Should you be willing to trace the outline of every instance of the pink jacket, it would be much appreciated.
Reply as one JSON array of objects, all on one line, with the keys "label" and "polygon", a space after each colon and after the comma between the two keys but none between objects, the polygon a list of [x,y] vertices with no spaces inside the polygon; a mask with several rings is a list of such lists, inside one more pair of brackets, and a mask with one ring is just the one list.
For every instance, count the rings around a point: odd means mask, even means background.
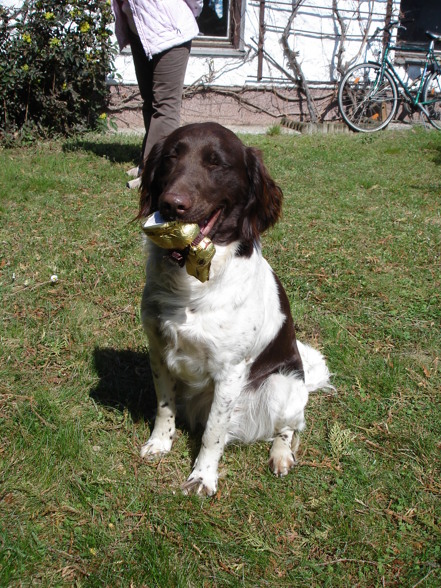
[{"label": "pink jacket", "polygon": [[[199,34],[199,30],[195,18],[200,15],[203,5],[203,0],[127,0],[132,12],[135,25],[146,54],[150,58],[156,54],[189,41]],[[129,45],[129,27],[127,18],[122,9],[123,0],[112,0],[112,7],[115,19],[115,32],[120,50]]]}]

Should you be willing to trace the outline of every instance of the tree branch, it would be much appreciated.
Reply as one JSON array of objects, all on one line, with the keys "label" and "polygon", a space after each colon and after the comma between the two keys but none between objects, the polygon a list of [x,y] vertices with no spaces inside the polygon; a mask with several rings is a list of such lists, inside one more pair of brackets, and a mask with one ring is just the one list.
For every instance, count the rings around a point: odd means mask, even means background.
[{"label": "tree branch", "polygon": [[301,90],[305,95],[311,122],[316,123],[318,119],[318,115],[308,83],[304,75],[300,64],[297,58],[298,54],[291,49],[288,42],[293,23],[299,9],[304,2],[304,0],[293,0],[292,11],[288,20],[287,24],[281,37],[281,43],[284,55],[287,60],[288,65],[293,72]]}]

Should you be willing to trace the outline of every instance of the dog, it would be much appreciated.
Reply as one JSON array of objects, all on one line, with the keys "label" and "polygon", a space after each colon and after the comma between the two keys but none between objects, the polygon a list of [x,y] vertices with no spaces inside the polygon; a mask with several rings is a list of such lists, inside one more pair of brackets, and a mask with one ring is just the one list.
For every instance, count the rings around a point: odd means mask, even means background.
[{"label": "dog", "polygon": [[199,224],[201,237],[208,237],[216,248],[207,280],[203,282],[188,274],[173,254],[185,255],[185,252],[169,252],[146,239],[147,257],[146,281],[141,304],[142,323],[148,338],[151,367],[157,398],[157,412],[151,436],[141,449],[141,457],[153,458],[167,454],[172,448],[178,402],[182,403],[185,415],[191,427],[200,425],[204,428],[200,451],[188,478],[182,487],[184,493],[211,496],[216,494],[218,485],[218,466],[226,444],[234,441],[248,443],[258,440],[272,440],[268,467],[277,476],[285,476],[295,464],[299,433],[305,427],[304,412],[310,391],[331,387],[330,374],[324,358],[319,351],[297,341],[289,301],[281,283],[261,253],[260,235],[276,223],[281,213],[283,194],[269,174],[257,149],[245,146],[233,132],[216,123],[197,123],[180,127],[154,146],[145,164],[141,182],[138,220],[158,212],[164,220]]}]

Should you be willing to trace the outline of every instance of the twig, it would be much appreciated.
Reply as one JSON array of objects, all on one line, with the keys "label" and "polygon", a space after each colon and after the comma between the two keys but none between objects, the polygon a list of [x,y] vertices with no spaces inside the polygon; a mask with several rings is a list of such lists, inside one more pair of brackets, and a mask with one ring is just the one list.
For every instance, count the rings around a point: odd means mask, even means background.
[{"label": "twig", "polygon": [[332,317],[333,319],[339,327],[345,331],[360,345],[362,345],[362,342],[357,339],[357,337],[351,333],[347,327],[345,327],[339,323],[339,321],[334,317]]},{"label": "twig", "polygon": [[414,588],[415,588],[418,586],[423,582],[432,574],[436,571],[439,570],[439,567],[438,567],[431,570],[420,580],[415,584],[411,587]]},{"label": "twig", "polygon": [[298,462],[299,467],[300,466],[306,466],[318,468],[329,469],[333,470],[338,472],[341,471],[341,467],[331,463],[330,461],[326,461],[326,460],[319,463],[315,461],[308,461],[302,460]]},{"label": "twig", "polygon": [[13,398],[19,399],[23,401],[29,401],[29,406],[34,415],[47,427],[53,430],[55,430],[57,427],[51,423],[47,422],[34,408],[33,404],[35,400],[33,396],[27,396],[18,394],[4,393],[0,393],[0,403],[6,402]]},{"label": "twig", "polygon": [[47,427],[53,430],[56,430],[57,428],[56,426],[48,422],[42,417],[37,412],[34,408],[31,401],[29,406],[31,410],[38,419]]},{"label": "twig", "polygon": [[13,296],[26,290],[27,291],[32,291],[45,285],[51,284],[55,283],[51,280],[46,280],[48,281],[41,282],[30,287],[28,286],[24,286],[8,294],[9,297]]},{"label": "twig", "polygon": [[353,558],[338,558],[340,559],[331,560],[327,562],[319,563],[314,564],[321,567],[324,566],[332,565],[338,563],[352,563],[367,564],[371,565],[378,566],[378,562],[373,561],[369,560],[361,560]]}]

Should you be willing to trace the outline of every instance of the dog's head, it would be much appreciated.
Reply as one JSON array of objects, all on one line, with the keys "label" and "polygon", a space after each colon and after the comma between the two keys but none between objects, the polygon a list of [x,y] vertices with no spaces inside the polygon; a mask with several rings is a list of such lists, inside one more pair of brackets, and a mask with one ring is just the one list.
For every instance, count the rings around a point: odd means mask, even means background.
[{"label": "dog's head", "polygon": [[250,251],[253,243],[259,239],[259,235],[277,221],[280,215],[283,195],[281,190],[272,179],[263,163],[260,152],[243,144],[234,133],[216,123],[199,123],[181,127],[153,147],[145,163],[142,176],[139,217],[144,217],[158,210],[165,220],[177,220],[198,224],[214,243],[225,245],[235,241],[241,242],[245,251]]}]

